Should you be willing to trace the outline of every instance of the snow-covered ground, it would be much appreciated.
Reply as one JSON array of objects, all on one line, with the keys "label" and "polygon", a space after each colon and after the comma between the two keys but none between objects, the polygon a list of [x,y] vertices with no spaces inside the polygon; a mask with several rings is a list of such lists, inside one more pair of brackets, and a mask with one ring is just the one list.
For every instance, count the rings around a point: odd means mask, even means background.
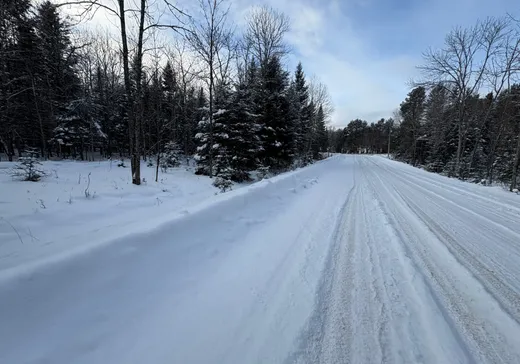
[{"label": "snow-covered ground", "polygon": [[[185,212],[188,208],[207,200],[218,192],[209,178],[194,175],[186,166],[168,170],[165,174],[159,171],[159,181],[155,183],[155,169],[142,164],[141,173],[146,182],[141,186],[131,185],[129,168],[118,167],[119,160],[96,162],[76,162],[72,161],[44,162],[42,167],[48,174],[41,182],[23,182],[12,178],[9,172],[16,163],[0,162],[0,276],[9,269],[17,271],[45,261],[66,258],[72,253],[84,251],[124,235],[152,228]],[[89,197],[85,194],[90,178]]]},{"label": "snow-covered ground", "polygon": [[[127,195],[149,193],[152,201],[159,195],[157,186],[132,187],[125,182],[128,218],[122,222],[110,213],[118,210],[113,205],[94,200],[81,200],[78,192],[76,206],[80,211],[96,204],[107,211],[85,211],[84,224],[72,229],[58,223],[60,216],[67,220],[67,207],[57,202],[44,208],[64,211],[52,218],[56,235],[48,254],[19,252],[23,259],[5,257],[4,274],[0,282],[0,363],[419,363],[520,363],[520,198],[516,195],[439,176],[380,157],[338,155],[311,166],[216,197],[208,180],[176,175],[176,181],[183,180],[182,196],[144,207],[142,195],[133,202]],[[73,245],[96,247],[80,254],[69,251],[59,259],[50,259],[69,239]],[[20,211],[18,221],[14,212],[8,215],[18,224],[41,217],[45,212]],[[18,238],[6,228],[0,236],[10,244]],[[26,195],[5,196],[2,188],[2,198],[14,204]],[[92,219],[105,225],[97,234],[89,225]],[[98,191],[100,199],[116,199]],[[44,191],[29,197],[43,199]],[[35,261],[47,263],[27,269]],[[28,221],[33,236],[36,223]]]}]

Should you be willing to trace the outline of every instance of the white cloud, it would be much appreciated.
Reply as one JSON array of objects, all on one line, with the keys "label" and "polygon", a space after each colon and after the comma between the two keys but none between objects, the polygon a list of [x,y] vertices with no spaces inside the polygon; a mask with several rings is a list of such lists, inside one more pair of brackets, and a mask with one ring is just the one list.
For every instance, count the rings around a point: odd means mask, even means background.
[{"label": "white cloud", "polygon": [[[244,25],[245,16],[251,7],[266,4],[288,15],[291,20],[292,28],[287,38],[294,52],[288,59],[288,67],[292,70],[300,60],[308,77],[314,74],[328,87],[337,110],[332,117],[332,125],[343,126],[356,117],[372,122],[382,117],[390,117],[409,91],[408,81],[417,76],[416,65],[420,64],[422,50],[429,46],[441,46],[445,34],[455,25],[472,25],[478,17],[504,14],[507,10],[513,11],[514,0],[496,0],[492,2],[485,0],[438,0],[426,2],[415,2],[395,4],[401,6],[406,5],[406,16],[384,13],[381,3],[371,0],[262,0],[253,2],[249,0],[229,0],[231,20],[240,28]],[[94,24],[108,26],[114,21],[100,10],[94,19]],[[353,11],[356,7],[375,19],[384,19],[384,25],[378,20],[362,19]],[[181,7],[190,8],[197,5],[195,0],[179,0]],[[384,43],[384,39],[393,41],[388,45]]]}]

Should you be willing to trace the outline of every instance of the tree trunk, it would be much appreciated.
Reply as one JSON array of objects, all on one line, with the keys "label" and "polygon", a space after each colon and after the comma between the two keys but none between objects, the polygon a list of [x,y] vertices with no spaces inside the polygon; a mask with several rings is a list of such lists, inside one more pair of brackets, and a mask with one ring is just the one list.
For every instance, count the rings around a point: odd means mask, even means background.
[{"label": "tree trunk", "polygon": [[128,43],[127,41],[125,11],[125,4],[124,0],[118,0],[119,8],[122,48],[124,79],[127,103],[127,107],[129,131],[129,140],[132,178],[132,183],[139,185],[140,183],[140,161],[137,156],[137,164],[135,157],[137,153],[136,149],[138,146],[135,142],[135,124],[134,101],[130,76]]},{"label": "tree trunk", "polygon": [[519,132],[517,141],[517,145],[514,163],[512,175],[512,179],[510,189],[511,192],[515,189],[517,188],[517,182],[518,170],[520,162],[520,132]]},{"label": "tree trunk", "polygon": [[210,76],[209,99],[209,129],[210,127],[209,134],[209,153],[208,157],[209,165],[209,177],[212,178],[213,176],[213,87],[214,83],[213,70],[213,51],[211,50],[210,60],[209,64],[210,72]]},{"label": "tree trunk", "polygon": [[[140,174],[140,167],[141,145],[140,146],[141,132],[142,106],[140,101],[141,99],[141,94],[142,84],[141,86],[142,70],[143,44],[144,26],[146,11],[146,0],[141,0],[140,19],[138,37],[137,52],[135,69],[136,79],[136,97],[134,100],[134,105],[140,107],[140,112],[135,112],[134,129],[134,148],[132,158],[134,164],[133,169],[134,169],[133,176],[133,184],[140,185],[141,181]],[[136,101],[139,100],[139,103]]]},{"label": "tree trunk", "polygon": [[41,158],[45,158],[46,143],[45,138],[43,125],[43,121],[39,110],[35,86],[33,74],[30,74],[32,87],[33,96],[34,98],[35,108],[39,124],[39,128],[41,140],[41,147],[40,145],[41,153]]},{"label": "tree trunk", "polygon": [[156,175],[155,182],[158,182],[159,165],[160,163],[160,154],[158,151],[157,155],[156,164]]}]

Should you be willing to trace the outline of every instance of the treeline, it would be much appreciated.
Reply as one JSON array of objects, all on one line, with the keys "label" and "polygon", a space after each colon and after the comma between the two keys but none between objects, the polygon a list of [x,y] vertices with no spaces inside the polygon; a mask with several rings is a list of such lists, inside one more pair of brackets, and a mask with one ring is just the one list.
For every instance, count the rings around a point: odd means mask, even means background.
[{"label": "treeline", "polygon": [[366,121],[358,119],[351,121],[345,128],[331,131],[329,131],[329,144],[332,151],[336,153],[367,154],[387,154],[389,145],[392,145],[391,140],[395,142],[395,138],[392,134],[392,130],[394,121],[391,118],[386,120],[384,118],[374,123],[369,123]]},{"label": "treeline", "polygon": [[518,183],[518,169],[520,161],[520,34],[519,22],[510,17],[498,19],[486,19],[469,28],[455,28],[446,36],[444,46],[440,49],[430,49],[424,53],[424,64],[419,67],[422,75],[394,115],[393,119],[369,125],[359,120],[351,122],[346,129],[334,133],[334,137],[341,150],[348,152],[366,151],[374,153],[386,153],[388,143],[395,158],[414,165],[420,165],[428,170],[469,181],[488,184],[499,182],[509,185],[511,190],[516,190]]},{"label": "treeline", "polygon": [[[283,40],[290,23],[286,16],[268,7],[255,8],[250,12],[244,34],[235,34],[227,23],[227,4],[221,0],[200,0],[198,11],[189,15],[167,2],[136,1],[131,10],[124,0],[117,0],[112,6],[96,0],[67,2],[67,9],[72,8],[82,20],[99,10],[107,13],[118,27],[117,35],[90,31],[72,25],[73,18],[66,17],[58,1],[33,4],[28,0],[5,0],[0,5],[0,150],[11,160],[28,148],[37,148],[42,158],[58,157],[88,160],[99,154],[105,157],[130,157],[133,183],[140,184],[140,161],[144,159],[163,168],[177,164],[180,158],[195,156],[199,173],[219,178],[221,183],[249,180],[252,170],[277,171],[310,163],[328,149],[328,139],[325,125],[333,109],[325,86],[316,80],[306,80],[301,63],[292,74],[285,70],[284,60],[289,51]],[[163,18],[176,19],[176,23],[162,23]]]}]

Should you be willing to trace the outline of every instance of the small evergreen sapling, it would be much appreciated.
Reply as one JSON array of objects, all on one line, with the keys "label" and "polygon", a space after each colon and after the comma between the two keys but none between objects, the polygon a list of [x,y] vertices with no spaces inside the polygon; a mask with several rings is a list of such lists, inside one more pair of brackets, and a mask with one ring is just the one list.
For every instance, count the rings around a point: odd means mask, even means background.
[{"label": "small evergreen sapling", "polygon": [[165,146],[163,152],[160,157],[160,165],[163,172],[166,172],[170,168],[174,168],[179,167],[182,153],[180,146],[176,143],[172,142],[168,142]]},{"label": "small evergreen sapling", "polygon": [[42,168],[42,164],[38,161],[38,152],[34,149],[26,149],[23,156],[19,158],[19,163],[12,169],[11,175],[14,177],[20,178],[25,181],[29,181],[36,182],[40,180],[46,173]]}]

